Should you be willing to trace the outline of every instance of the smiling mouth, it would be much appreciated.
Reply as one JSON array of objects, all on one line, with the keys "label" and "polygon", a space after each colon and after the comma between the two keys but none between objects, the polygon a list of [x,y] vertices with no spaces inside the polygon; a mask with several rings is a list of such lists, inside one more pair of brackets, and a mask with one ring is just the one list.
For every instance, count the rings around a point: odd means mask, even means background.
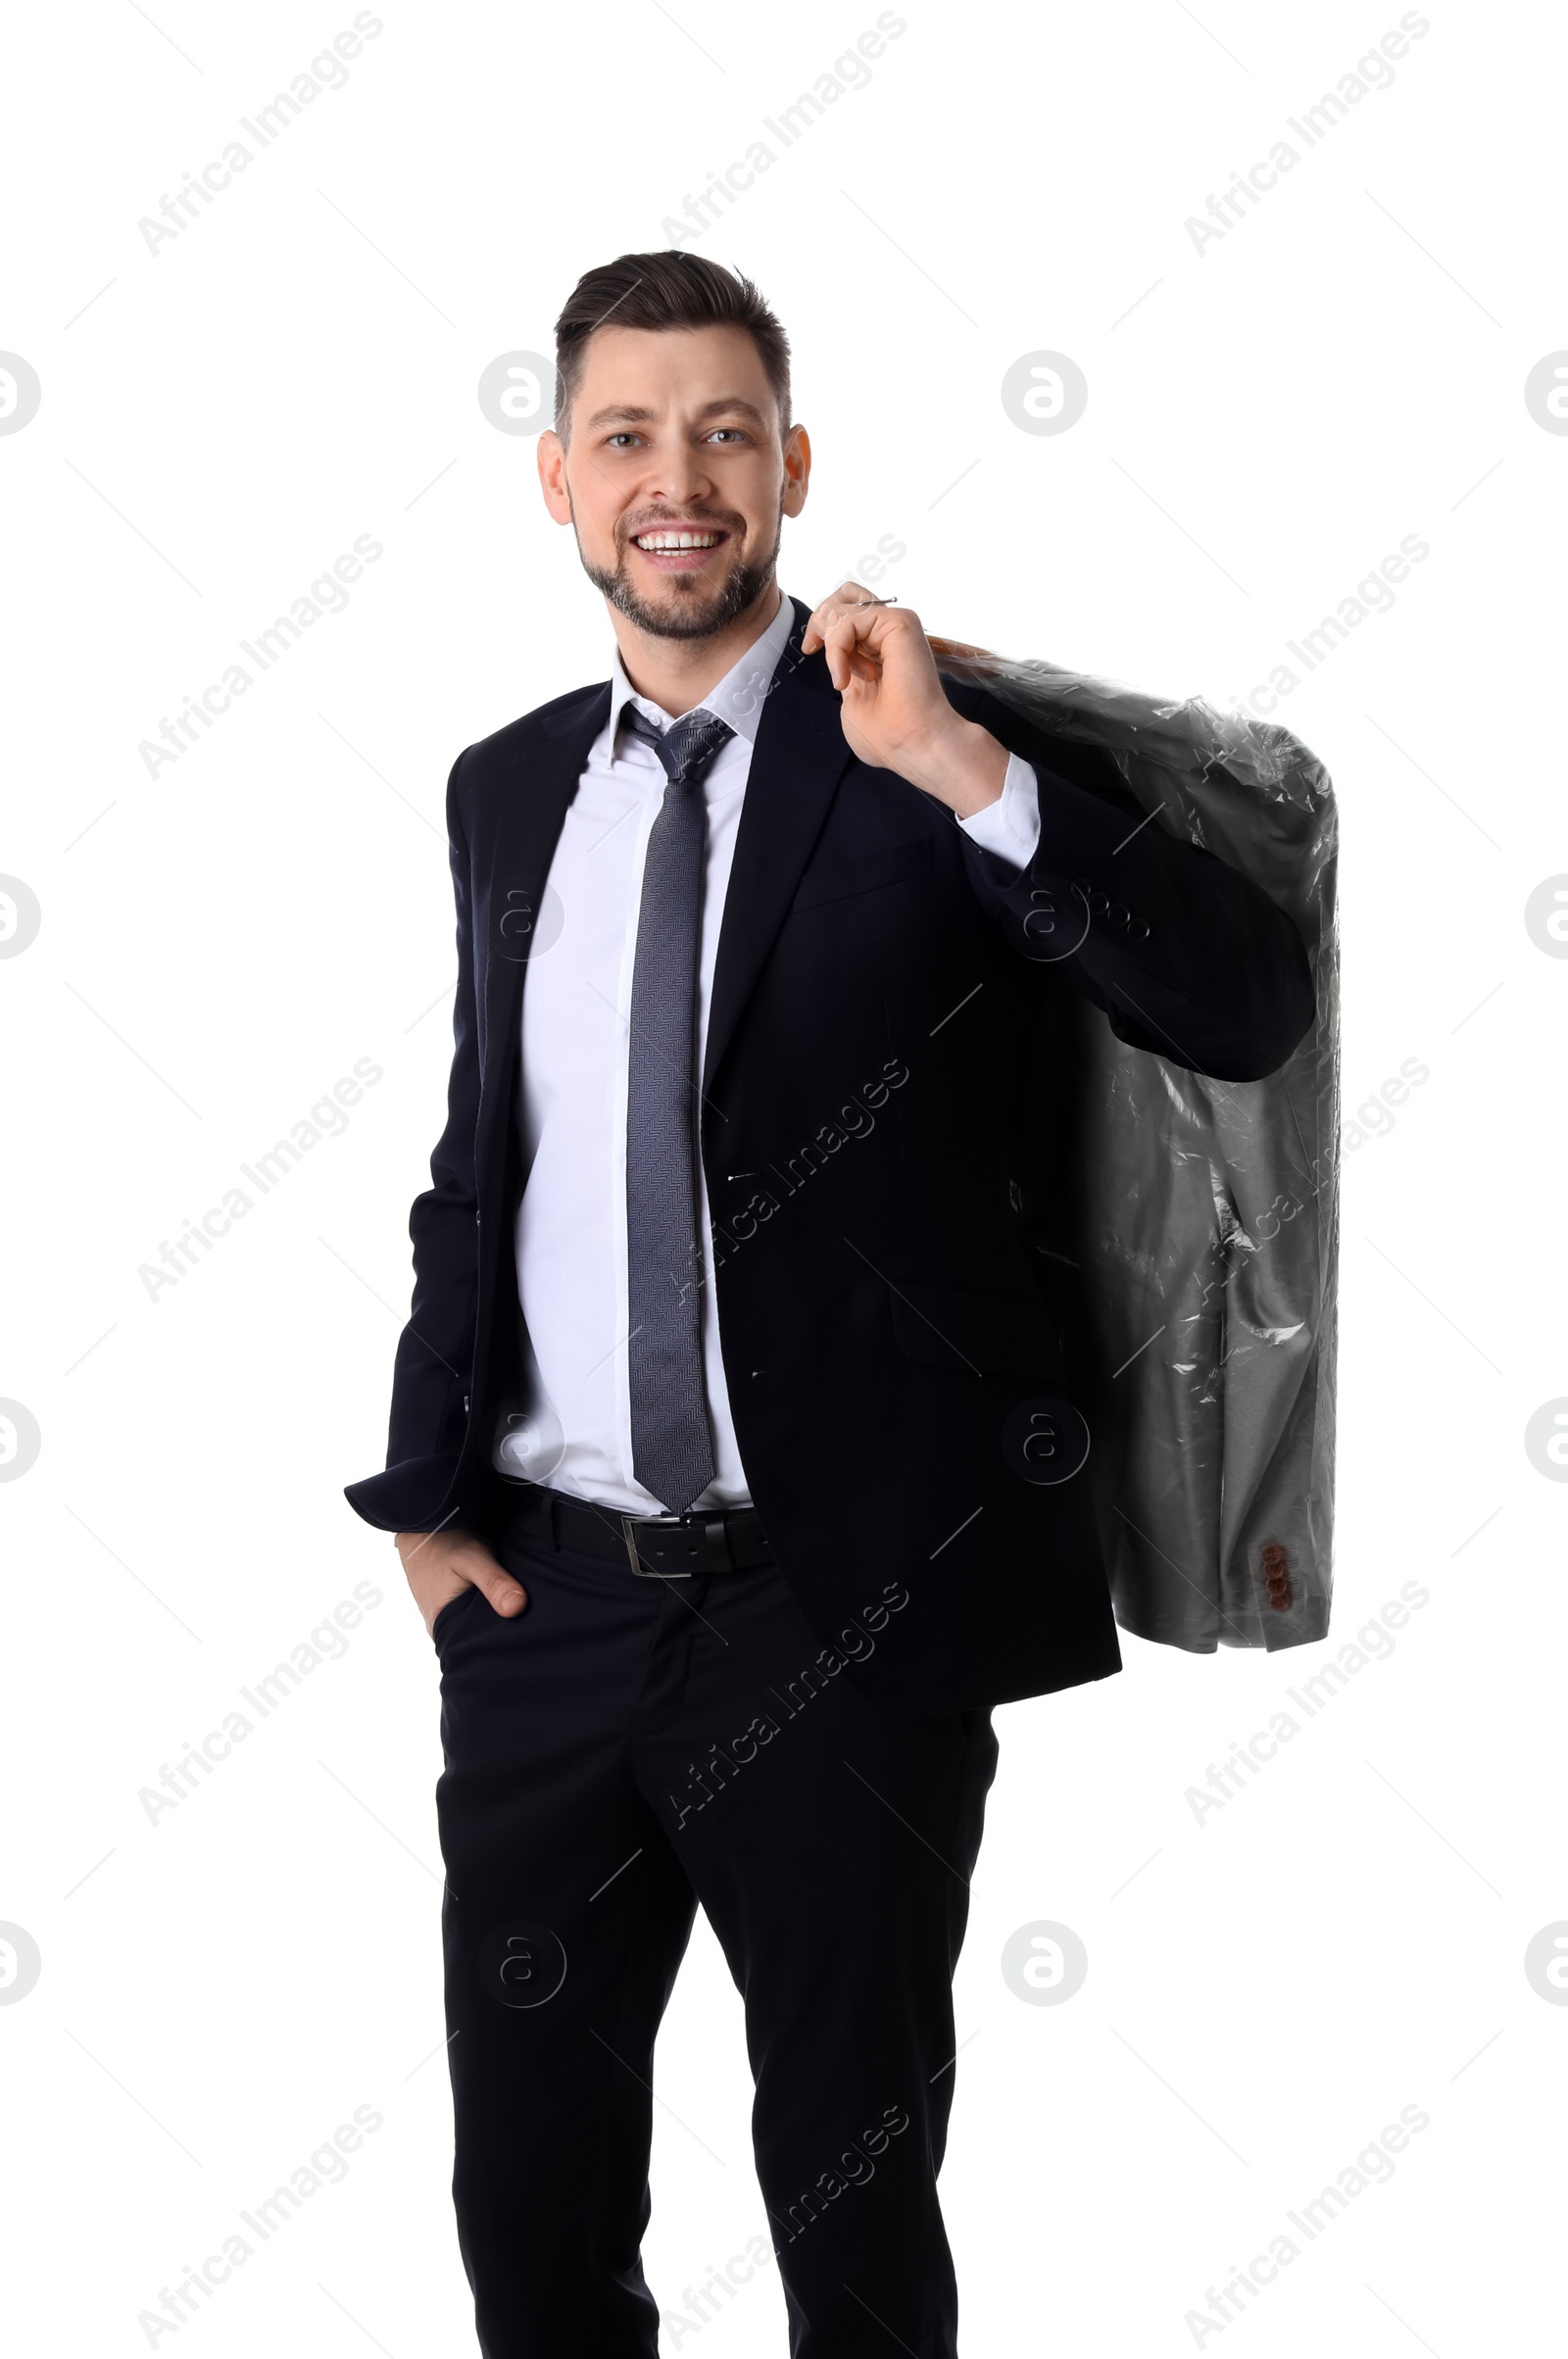
[{"label": "smiling mouth", "polygon": [[632,536],[633,543],[643,557],[660,571],[689,571],[699,569],[710,555],[730,537],[722,528],[687,526],[657,526]]}]

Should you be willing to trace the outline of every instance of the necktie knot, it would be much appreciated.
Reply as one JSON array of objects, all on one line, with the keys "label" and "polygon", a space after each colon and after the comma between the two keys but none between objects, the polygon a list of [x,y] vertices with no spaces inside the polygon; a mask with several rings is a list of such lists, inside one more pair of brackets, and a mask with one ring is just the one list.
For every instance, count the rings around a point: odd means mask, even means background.
[{"label": "necktie knot", "polygon": [[721,748],[735,733],[730,724],[702,708],[662,730],[628,701],[623,708],[622,727],[652,746],[671,784],[700,783]]}]

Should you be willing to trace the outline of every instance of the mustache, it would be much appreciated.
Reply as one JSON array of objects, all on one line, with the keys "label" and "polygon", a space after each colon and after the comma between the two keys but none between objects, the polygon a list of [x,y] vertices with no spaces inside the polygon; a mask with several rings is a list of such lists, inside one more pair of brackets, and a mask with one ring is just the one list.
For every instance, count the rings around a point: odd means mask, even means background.
[{"label": "mustache", "polygon": [[662,529],[712,530],[725,532],[734,538],[743,538],[746,530],[744,519],[731,515],[699,512],[686,515],[664,515],[648,516],[617,526],[617,538],[623,545],[643,533]]}]

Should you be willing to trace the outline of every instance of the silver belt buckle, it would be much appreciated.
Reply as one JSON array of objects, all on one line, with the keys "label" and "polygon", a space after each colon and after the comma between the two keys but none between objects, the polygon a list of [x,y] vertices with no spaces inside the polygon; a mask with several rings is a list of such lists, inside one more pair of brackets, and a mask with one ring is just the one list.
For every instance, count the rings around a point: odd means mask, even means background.
[{"label": "silver belt buckle", "polygon": [[664,1579],[682,1579],[692,1577],[689,1571],[665,1573],[654,1571],[640,1563],[636,1543],[636,1530],[652,1527],[667,1530],[680,1530],[685,1522],[681,1516],[667,1512],[662,1515],[636,1516],[623,1512],[619,1518],[632,1571],[639,1577]]}]

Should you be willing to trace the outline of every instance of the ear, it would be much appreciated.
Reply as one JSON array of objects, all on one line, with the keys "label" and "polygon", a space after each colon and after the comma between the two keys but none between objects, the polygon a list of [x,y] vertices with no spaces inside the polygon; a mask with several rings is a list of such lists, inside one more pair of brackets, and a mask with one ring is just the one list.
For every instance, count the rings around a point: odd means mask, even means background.
[{"label": "ear", "polygon": [[790,429],[783,446],[784,486],[781,507],[783,515],[793,517],[801,514],[806,501],[811,462],[811,454],[808,434],[804,426],[796,425]]},{"label": "ear", "polygon": [[560,525],[571,521],[571,510],[565,475],[566,453],[559,435],[553,428],[546,428],[538,435],[536,452],[538,472],[544,501],[550,516]]}]

